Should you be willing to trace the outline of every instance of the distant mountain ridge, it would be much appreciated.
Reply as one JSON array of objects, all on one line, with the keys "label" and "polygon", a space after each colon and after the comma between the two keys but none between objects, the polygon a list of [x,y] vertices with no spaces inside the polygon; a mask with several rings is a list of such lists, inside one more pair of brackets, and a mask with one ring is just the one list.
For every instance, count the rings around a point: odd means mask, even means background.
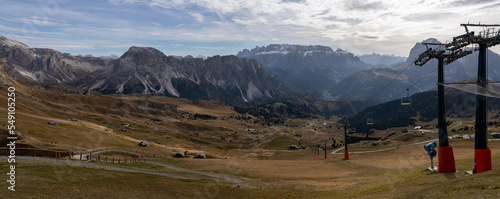
[{"label": "distant mountain ridge", "polygon": [[373,54],[368,54],[360,55],[358,56],[360,60],[364,62],[372,65],[381,67],[386,66],[391,66],[391,65],[403,62],[405,62],[407,58],[405,57],[398,56],[392,55],[383,55],[375,53],[371,53]]},{"label": "distant mountain ridge", "polygon": [[[113,55],[105,56],[99,56],[99,58],[106,59],[110,59],[112,60],[120,58],[116,55],[112,54]],[[95,57],[94,55],[90,54],[83,55],[79,54],[75,56],[82,57]]]},{"label": "distant mountain ridge", "polygon": [[[282,101],[306,106],[302,111],[314,110],[323,115],[352,115],[378,102],[371,100],[359,100],[340,102],[329,102],[305,93],[294,92],[285,87],[278,77],[269,71],[255,59],[239,58],[233,55],[225,56],[214,56],[203,59],[190,56],[183,57],[177,56],[168,56],[154,48],[133,46],[118,59],[104,59],[91,56],[82,57],[60,52],[50,49],[31,48],[19,42],[0,36],[0,60],[4,62],[5,68],[9,76],[28,85],[37,85],[38,88],[51,89],[56,92],[85,93],[96,91],[105,94],[143,94],[162,95],[192,99],[217,100],[235,106],[251,106]],[[301,115],[311,115],[307,113]]]},{"label": "distant mountain ridge", "polygon": [[216,56],[205,59],[188,57],[182,59],[172,56],[167,56],[157,49],[146,47],[132,47],[118,59],[105,59],[93,57],[81,57],[48,49],[31,48],[19,42],[0,36],[0,55],[4,60],[6,66],[14,75],[16,79],[46,83],[60,83],[84,89],[89,89],[109,93],[121,93],[125,94],[136,93],[164,95],[194,99],[215,99],[232,105],[241,104],[258,104],[276,100],[286,89],[275,75],[267,71],[261,64],[254,60],[242,59],[232,56]]},{"label": "distant mountain ridge", "polygon": [[[405,62],[387,67],[368,70],[360,70],[345,78],[329,91],[334,98],[339,100],[354,99],[364,99],[374,97],[381,102],[385,102],[407,96],[405,88],[410,88],[410,94],[431,90],[437,88],[437,60],[433,59],[421,67],[413,65],[414,60],[423,52],[428,49],[419,42],[411,50],[409,56]],[[478,54],[477,51],[472,54],[459,59],[452,63],[444,66],[444,72],[445,82],[454,82],[469,79],[476,77],[477,72]],[[500,55],[488,50],[488,78],[496,81],[500,80]],[[437,39],[431,38],[422,42],[433,43],[439,43]],[[409,68],[405,71],[396,79],[392,83],[388,84],[396,76],[407,67]]]},{"label": "distant mountain ridge", "polygon": [[273,44],[260,47],[258,46],[250,50],[245,49],[237,53],[237,57],[244,58],[255,59],[262,63],[266,68],[274,73],[283,81],[284,85],[296,91],[304,92],[308,92],[323,99],[332,100],[329,90],[344,78],[356,71],[372,68],[372,66],[363,62],[351,53],[340,49],[334,50],[329,47],[316,45],[316,46],[291,45],[287,44]]}]

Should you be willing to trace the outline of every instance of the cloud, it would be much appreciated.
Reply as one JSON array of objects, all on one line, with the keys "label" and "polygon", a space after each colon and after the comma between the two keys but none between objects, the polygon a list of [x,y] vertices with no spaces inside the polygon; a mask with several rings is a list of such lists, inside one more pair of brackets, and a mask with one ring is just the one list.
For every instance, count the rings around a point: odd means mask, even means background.
[{"label": "cloud", "polygon": [[378,36],[374,36],[364,35],[360,35],[360,37],[368,39],[377,39],[380,37]]},{"label": "cloud", "polygon": [[204,16],[202,14],[198,13],[190,13],[190,14],[198,23],[202,23],[204,20]]},{"label": "cloud", "polygon": [[[170,52],[192,52],[187,54],[202,54],[206,55],[235,53],[244,48],[257,45],[266,45],[270,43],[289,43],[309,45],[324,45],[338,47],[362,53],[382,52],[404,56],[416,42],[432,37],[445,41],[464,32],[458,25],[465,22],[498,23],[495,20],[500,18],[499,12],[490,7],[477,13],[478,8],[494,5],[493,1],[473,0],[477,7],[464,1],[416,0],[401,1],[397,0],[337,0],[333,1],[323,0],[196,0],[110,0],[106,2],[98,1],[90,1],[83,3],[76,1],[68,1],[66,5],[61,4],[58,10],[54,8],[47,18],[36,14],[41,8],[37,2],[14,2],[1,6],[0,11],[0,33],[24,36],[23,30],[36,30],[27,35],[40,38],[35,44],[45,43],[49,45],[52,41],[64,48],[77,47],[71,41],[88,41],[94,45],[79,45],[88,49],[109,48],[116,52],[134,44],[145,46],[164,46],[163,50],[175,50]],[[182,51],[173,48],[172,43],[182,45]],[[102,44],[93,44],[93,40],[106,42]],[[456,7],[448,8],[451,2],[455,2]],[[70,45],[63,46],[63,40],[69,41]],[[195,48],[206,45],[210,48]]]},{"label": "cloud", "polygon": [[425,12],[421,12],[423,13],[419,13],[411,14],[403,17],[401,18],[407,21],[434,21],[441,20],[443,19],[456,17],[457,15],[456,13],[446,12],[431,12],[433,13]]},{"label": "cloud", "polygon": [[455,5],[459,6],[468,5],[475,5],[488,3],[492,2],[496,2],[496,0],[456,0],[458,1],[454,1],[449,4],[451,5]]},{"label": "cloud", "polygon": [[376,10],[384,9],[385,7],[383,3],[379,1],[372,2],[366,3],[366,1],[358,0],[349,0],[345,2],[345,6],[347,10],[359,10],[363,11]]},{"label": "cloud", "polygon": [[216,50],[220,49],[224,49],[224,47],[217,47],[203,46],[197,46],[199,47],[194,47],[192,48],[203,49]]}]

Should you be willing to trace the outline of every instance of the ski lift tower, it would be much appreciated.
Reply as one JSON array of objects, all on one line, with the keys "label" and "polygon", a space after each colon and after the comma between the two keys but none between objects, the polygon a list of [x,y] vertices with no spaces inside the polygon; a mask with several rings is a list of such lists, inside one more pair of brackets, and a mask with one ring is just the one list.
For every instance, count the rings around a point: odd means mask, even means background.
[{"label": "ski lift tower", "polygon": [[[438,120],[439,140],[438,157],[439,163],[438,172],[447,173],[451,173],[456,172],[454,156],[452,147],[449,145],[447,132],[445,108],[444,91],[444,65],[452,63],[455,60],[472,53],[472,50],[467,50],[463,48],[470,44],[471,34],[466,34],[454,38],[453,42],[448,44],[436,43],[423,43],[427,48],[414,62],[415,65],[422,66],[429,61],[434,58],[438,59]],[[433,45],[434,49],[429,47]]]},{"label": "ski lift tower", "polygon": [[[499,27],[500,24],[493,24],[489,25],[481,24],[461,24],[461,26],[465,26],[466,34],[472,34],[470,42],[479,45],[478,72],[477,77],[477,90],[480,93],[476,93],[476,112],[475,135],[475,172],[478,173],[491,170],[492,169],[491,158],[491,151],[487,146],[487,108],[486,110],[487,102],[487,97],[481,92],[486,92],[486,87],[488,83],[487,76],[487,48],[500,44],[500,31],[492,27]],[[474,36],[474,32],[469,32],[469,27],[481,27],[484,29],[478,35]]]},{"label": "ski lift tower", "polygon": [[347,130],[350,126],[347,121],[344,121],[344,123],[341,127],[345,128],[344,129],[344,134],[345,138],[344,143],[345,148],[344,153],[344,160],[348,160],[349,159],[348,150],[348,143],[347,134]]}]

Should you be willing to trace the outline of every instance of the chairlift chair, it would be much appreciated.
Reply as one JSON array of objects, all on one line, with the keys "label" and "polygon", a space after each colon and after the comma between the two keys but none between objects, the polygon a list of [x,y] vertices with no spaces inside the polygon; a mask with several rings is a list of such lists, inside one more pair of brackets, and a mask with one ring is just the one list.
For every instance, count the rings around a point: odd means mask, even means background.
[{"label": "chairlift chair", "polygon": [[409,88],[405,89],[407,90],[407,96],[402,98],[401,99],[401,105],[406,106],[410,105],[411,103],[411,98],[409,96]]},{"label": "chairlift chair", "polygon": [[356,127],[355,129],[354,127],[350,129],[350,133],[356,133]]},{"label": "chairlift chair", "polygon": [[374,124],[374,119],[372,118],[367,118],[367,124],[369,125]]}]

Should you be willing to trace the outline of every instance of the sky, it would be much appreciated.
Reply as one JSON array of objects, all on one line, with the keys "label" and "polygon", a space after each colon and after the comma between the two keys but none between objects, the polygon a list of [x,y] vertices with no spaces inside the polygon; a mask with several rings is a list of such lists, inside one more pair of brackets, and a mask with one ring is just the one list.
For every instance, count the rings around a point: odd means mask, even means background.
[{"label": "sky", "polygon": [[[451,41],[454,36],[465,34],[465,29],[459,25],[465,23],[500,24],[500,1],[490,0],[314,0],[98,0],[40,0],[36,1],[0,0],[0,35],[22,42],[30,47],[55,49],[65,53],[101,56],[114,54],[120,56],[132,46],[154,47],[169,55],[194,56],[233,55],[242,50],[272,44],[322,45],[345,50],[357,55],[374,53],[407,56],[414,45],[428,38],[436,38],[442,42]],[[490,48],[500,54],[500,46]]]}]

